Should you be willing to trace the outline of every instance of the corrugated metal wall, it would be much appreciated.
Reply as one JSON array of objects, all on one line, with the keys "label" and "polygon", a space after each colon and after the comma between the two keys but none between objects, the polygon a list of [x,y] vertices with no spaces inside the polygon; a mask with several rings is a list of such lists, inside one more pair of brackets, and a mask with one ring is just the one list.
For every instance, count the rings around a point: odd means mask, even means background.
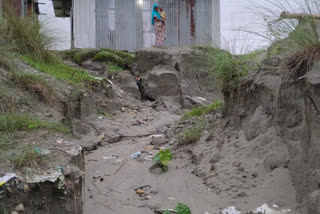
[{"label": "corrugated metal wall", "polygon": [[149,47],[154,44],[154,31],[151,22],[151,15],[153,4],[158,3],[162,6],[167,14],[166,29],[167,27],[167,37],[166,46],[173,46],[209,45],[214,41],[220,46],[220,9],[219,0],[77,0],[74,5],[75,15],[75,43],[76,47],[101,47],[132,51],[138,48]]},{"label": "corrugated metal wall", "polygon": [[75,47],[79,48],[83,48],[96,47],[96,14],[95,1],[93,0],[75,0],[73,5],[74,9],[74,31]]}]

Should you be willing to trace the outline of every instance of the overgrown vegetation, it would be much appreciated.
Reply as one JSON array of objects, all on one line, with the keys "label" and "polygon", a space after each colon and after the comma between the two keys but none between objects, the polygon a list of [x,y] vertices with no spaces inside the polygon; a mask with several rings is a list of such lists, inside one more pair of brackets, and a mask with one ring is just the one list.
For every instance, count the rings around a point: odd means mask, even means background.
[{"label": "overgrown vegetation", "polygon": [[92,48],[88,48],[86,49],[80,49],[75,52],[74,56],[74,60],[77,64],[81,65],[82,63],[83,62],[88,59],[93,58],[94,58],[96,54],[100,52],[100,51],[101,50]]},{"label": "overgrown vegetation", "polygon": [[219,101],[214,101],[213,103],[207,106],[200,105],[200,106],[193,107],[190,111],[187,112],[183,115],[182,120],[186,120],[192,117],[199,117],[210,113],[216,110],[217,109],[221,108],[223,104],[223,102]]},{"label": "overgrown vegetation", "polygon": [[184,129],[180,132],[178,136],[178,140],[179,144],[183,144],[186,145],[196,143],[201,137],[202,132],[204,128],[204,126],[203,121],[201,121],[196,124],[195,124],[190,127]]},{"label": "overgrown vegetation", "polygon": [[167,150],[160,150],[158,154],[154,156],[153,161],[156,163],[161,164],[162,168],[163,173],[168,171],[168,165],[169,163],[172,159],[172,155],[170,149],[165,149]]}]

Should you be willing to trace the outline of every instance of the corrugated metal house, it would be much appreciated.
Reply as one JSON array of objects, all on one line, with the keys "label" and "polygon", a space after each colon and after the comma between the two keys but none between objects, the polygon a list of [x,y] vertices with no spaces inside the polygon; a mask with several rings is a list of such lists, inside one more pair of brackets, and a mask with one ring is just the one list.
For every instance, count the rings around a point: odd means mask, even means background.
[{"label": "corrugated metal house", "polygon": [[28,16],[35,14],[39,14],[38,0],[0,0],[0,6],[2,10],[2,6],[6,4],[10,4],[14,9],[17,15],[25,16],[30,15]]},{"label": "corrugated metal house", "polygon": [[151,22],[151,15],[153,4],[157,3],[162,6],[167,14],[167,20],[166,24],[167,30],[167,37],[166,46],[180,46],[205,45],[214,44],[220,47],[220,0],[73,0],[72,5],[70,0],[54,0],[54,5],[57,16],[69,16],[68,8],[71,8],[71,16],[73,20],[73,25],[72,29],[74,37],[74,41],[75,47],[81,48],[94,47],[119,49],[132,51],[138,48],[149,47],[154,44],[154,31]]}]

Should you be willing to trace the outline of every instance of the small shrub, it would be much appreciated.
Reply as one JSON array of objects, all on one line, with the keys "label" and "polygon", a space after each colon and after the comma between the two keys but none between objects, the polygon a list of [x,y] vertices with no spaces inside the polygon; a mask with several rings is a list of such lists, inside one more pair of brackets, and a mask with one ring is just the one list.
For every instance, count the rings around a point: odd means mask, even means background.
[{"label": "small shrub", "polygon": [[195,143],[201,138],[201,134],[203,130],[203,123],[201,122],[198,124],[194,125],[191,127],[184,129],[178,136],[179,145],[180,144],[191,144]]},{"label": "small shrub", "polygon": [[94,61],[98,61],[102,62],[111,63],[120,67],[124,67],[124,60],[120,57],[117,55],[110,52],[103,51],[96,54],[93,59]]},{"label": "small shrub", "polygon": [[153,160],[156,164],[157,163],[161,164],[163,172],[167,172],[168,170],[168,165],[169,163],[172,159],[172,155],[170,149],[165,149],[167,150],[160,150],[158,154],[155,156],[154,156]]},{"label": "small shrub", "polygon": [[13,79],[19,88],[24,89],[39,97],[49,104],[53,104],[55,102],[56,98],[55,91],[53,87],[49,84],[49,82],[39,75],[28,73],[14,73],[13,75]]},{"label": "small shrub", "polygon": [[94,58],[97,53],[101,51],[98,49],[90,48],[86,48],[88,49],[81,49],[76,52],[74,56],[74,60],[77,64],[81,65],[82,63],[83,62],[88,59],[93,58]]},{"label": "small shrub", "polygon": [[28,167],[36,167],[43,162],[43,155],[30,146],[28,146],[26,147],[19,150],[21,151],[17,151],[13,152],[7,156],[8,160],[17,168]]},{"label": "small shrub", "polygon": [[184,114],[184,117],[183,115],[182,120],[186,120],[192,117],[200,117],[200,116],[208,114],[216,110],[217,109],[222,107],[223,103],[224,102],[218,101],[214,101],[213,103],[208,106],[199,106],[192,108],[192,110]]}]

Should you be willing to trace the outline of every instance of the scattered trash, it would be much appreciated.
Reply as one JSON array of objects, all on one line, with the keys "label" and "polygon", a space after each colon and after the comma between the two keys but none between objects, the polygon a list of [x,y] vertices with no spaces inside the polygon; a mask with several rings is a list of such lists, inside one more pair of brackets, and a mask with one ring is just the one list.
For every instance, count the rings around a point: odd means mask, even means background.
[{"label": "scattered trash", "polygon": [[[257,214],[261,213],[266,214],[286,214],[291,212],[291,209],[284,209],[280,211],[270,208],[267,204],[263,204],[263,205],[254,210],[253,213]],[[278,206],[274,204],[274,208],[278,208]]]},{"label": "scattered trash", "polygon": [[151,189],[151,185],[143,185],[145,186],[140,186],[140,187],[133,189],[136,191],[140,189],[145,191]]},{"label": "scattered trash", "polygon": [[151,199],[151,195],[148,195],[143,198],[146,200],[147,200]]},{"label": "scattered trash", "polygon": [[222,211],[222,214],[241,214],[241,212],[235,209],[237,208],[233,206],[226,208]]},{"label": "scattered trash", "polygon": [[24,211],[24,205],[23,204],[19,204],[19,205],[15,207],[15,210],[19,212],[22,211]]},{"label": "scattered trash", "polygon": [[275,208],[279,208],[279,206],[275,204],[273,204],[274,209]]},{"label": "scattered trash", "polygon": [[143,124],[143,122],[139,120],[136,120],[136,121],[132,123],[132,125],[137,126]]},{"label": "scattered trash", "polygon": [[43,149],[35,148],[35,151],[39,154],[43,155],[47,155],[51,153],[50,150],[46,149]]},{"label": "scattered trash", "polygon": [[155,195],[159,193],[158,191],[150,191],[150,195],[151,194]]},{"label": "scattered trash", "polygon": [[148,145],[144,147],[144,149],[150,151],[154,150],[154,146],[152,145]]},{"label": "scattered trash", "polygon": [[140,195],[145,194],[144,190],[140,189],[139,189],[135,191],[137,192],[136,193]]},{"label": "scattered trash", "polygon": [[14,173],[7,173],[2,177],[0,177],[0,187],[4,185],[6,183],[13,178],[17,177],[16,176],[16,174]]},{"label": "scattered trash", "polygon": [[102,119],[103,119],[103,116],[100,116],[97,118]]},{"label": "scattered trash", "polygon": [[63,139],[59,138],[56,140],[56,143],[61,144],[63,143]]},{"label": "scattered trash", "polygon": [[137,152],[131,155],[131,157],[132,159],[136,159],[141,156],[141,155],[142,154],[140,150],[139,152]]},{"label": "scattered trash", "polygon": [[113,155],[109,156],[105,156],[102,158],[106,160],[118,158],[120,156],[116,155]]},{"label": "scattered trash", "polygon": [[156,138],[164,136],[161,134],[156,134],[158,135],[150,135],[150,138]]},{"label": "scattered trash", "polygon": [[176,198],[170,197],[168,197],[168,200],[176,200]]}]

